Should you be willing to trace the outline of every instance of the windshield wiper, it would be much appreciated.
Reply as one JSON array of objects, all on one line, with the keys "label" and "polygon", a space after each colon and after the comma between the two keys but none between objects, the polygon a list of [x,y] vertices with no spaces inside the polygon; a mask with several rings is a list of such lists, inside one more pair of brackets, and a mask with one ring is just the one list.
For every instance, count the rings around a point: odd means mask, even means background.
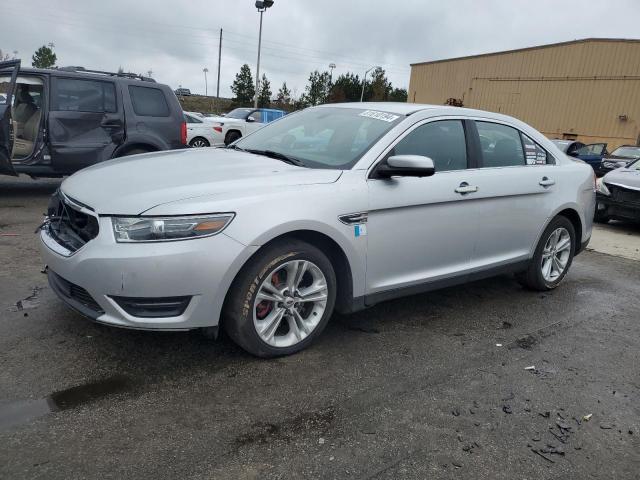
[{"label": "windshield wiper", "polygon": [[303,167],[307,166],[299,159],[287,155],[282,153],[270,150],[260,150],[248,149],[244,151],[246,151],[253,154],[267,156],[267,157],[283,161],[292,165]]},{"label": "windshield wiper", "polygon": [[232,144],[225,147],[227,149],[232,149],[240,151],[246,151],[246,150],[234,144]]}]

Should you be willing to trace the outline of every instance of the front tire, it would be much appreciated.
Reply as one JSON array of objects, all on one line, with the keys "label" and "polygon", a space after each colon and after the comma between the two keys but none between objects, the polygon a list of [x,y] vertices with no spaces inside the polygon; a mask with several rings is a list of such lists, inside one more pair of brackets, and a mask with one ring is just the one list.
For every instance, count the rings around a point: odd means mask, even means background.
[{"label": "front tire", "polygon": [[297,240],[288,240],[267,247],[256,255],[241,271],[232,285],[223,310],[223,327],[229,336],[246,351],[259,357],[267,358],[292,354],[309,346],[323,331],[333,311],[336,295],[336,277],[332,264],[322,251],[310,244]]},{"label": "front tire", "polygon": [[236,131],[232,131],[227,134],[224,144],[227,146],[231,144],[243,136],[238,132]]},{"label": "front tire", "polygon": [[575,252],[575,244],[576,234],[572,223],[565,216],[558,216],[552,220],[543,233],[536,248],[534,255],[526,271],[516,276],[523,286],[534,290],[543,291],[554,289],[563,280],[571,265]]}]

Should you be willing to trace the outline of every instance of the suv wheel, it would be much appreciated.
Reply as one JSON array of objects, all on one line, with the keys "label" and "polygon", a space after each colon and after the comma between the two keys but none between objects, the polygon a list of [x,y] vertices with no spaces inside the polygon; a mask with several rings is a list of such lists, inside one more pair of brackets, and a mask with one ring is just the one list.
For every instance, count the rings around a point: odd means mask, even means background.
[{"label": "suv wheel", "polygon": [[520,283],[527,287],[535,290],[544,291],[553,289],[560,283],[570,268],[575,251],[575,230],[572,223],[565,216],[559,216],[552,220],[543,233],[537,246],[533,257],[526,271],[517,276]]},{"label": "suv wheel", "polygon": [[225,139],[225,145],[228,145],[234,142],[240,138],[241,138],[241,134],[237,131],[233,131],[228,133]]},{"label": "suv wheel", "polygon": [[232,285],[223,313],[223,327],[234,341],[251,354],[261,357],[271,357],[292,354],[305,348],[317,338],[325,327],[333,311],[336,294],[336,279],[333,266],[324,253],[312,245],[295,239],[268,247],[244,267]]},{"label": "suv wheel", "polygon": [[206,139],[202,137],[196,137],[189,142],[189,145],[194,148],[196,148],[209,147],[210,145],[209,141]]}]

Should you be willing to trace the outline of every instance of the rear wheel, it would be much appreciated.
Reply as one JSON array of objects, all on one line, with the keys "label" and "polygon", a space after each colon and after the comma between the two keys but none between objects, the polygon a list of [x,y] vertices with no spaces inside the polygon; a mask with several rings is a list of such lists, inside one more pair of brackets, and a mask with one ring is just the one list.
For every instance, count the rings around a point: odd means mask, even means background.
[{"label": "rear wheel", "polygon": [[517,276],[518,280],[525,286],[532,289],[542,291],[553,289],[560,283],[570,268],[575,251],[575,230],[572,223],[565,216],[559,216],[552,220],[543,233],[537,246],[533,257],[529,264],[528,269]]},{"label": "rear wheel", "polygon": [[305,348],[317,338],[325,327],[333,311],[336,294],[336,281],[334,269],[325,254],[312,245],[296,240],[291,240],[268,247],[245,266],[232,285],[223,313],[223,327],[230,337],[246,351],[260,357],[271,357],[292,354]]},{"label": "rear wheel", "polygon": [[228,145],[234,142],[240,138],[241,138],[241,134],[239,132],[235,131],[231,131],[226,135],[225,140],[225,145]]},{"label": "rear wheel", "polygon": [[206,139],[202,137],[196,137],[189,142],[189,145],[194,148],[196,148],[209,147],[210,145],[209,141]]}]

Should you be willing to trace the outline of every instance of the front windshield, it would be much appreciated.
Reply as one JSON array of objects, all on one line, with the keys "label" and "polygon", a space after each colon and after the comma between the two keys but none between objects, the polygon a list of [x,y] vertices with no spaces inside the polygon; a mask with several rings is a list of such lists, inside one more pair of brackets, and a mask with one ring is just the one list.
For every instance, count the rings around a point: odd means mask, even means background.
[{"label": "front windshield", "polygon": [[256,151],[271,151],[299,160],[306,166],[311,168],[350,169],[379,139],[403,118],[399,115],[383,112],[354,108],[321,107],[308,109],[285,117],[268,125],[249,136],[238,141],[235,145],[242,149]]},{"label": "front windshield", "polygon": [[624,157],[631,158],[640,158],[640,147],[620,147],[613,151],[611,155],[614,156]]},{"label": "front windshield", "polygon": [[245,120],[254,109],[246,108],[237,108],[225,115],[225,118],[240,119]]}]

